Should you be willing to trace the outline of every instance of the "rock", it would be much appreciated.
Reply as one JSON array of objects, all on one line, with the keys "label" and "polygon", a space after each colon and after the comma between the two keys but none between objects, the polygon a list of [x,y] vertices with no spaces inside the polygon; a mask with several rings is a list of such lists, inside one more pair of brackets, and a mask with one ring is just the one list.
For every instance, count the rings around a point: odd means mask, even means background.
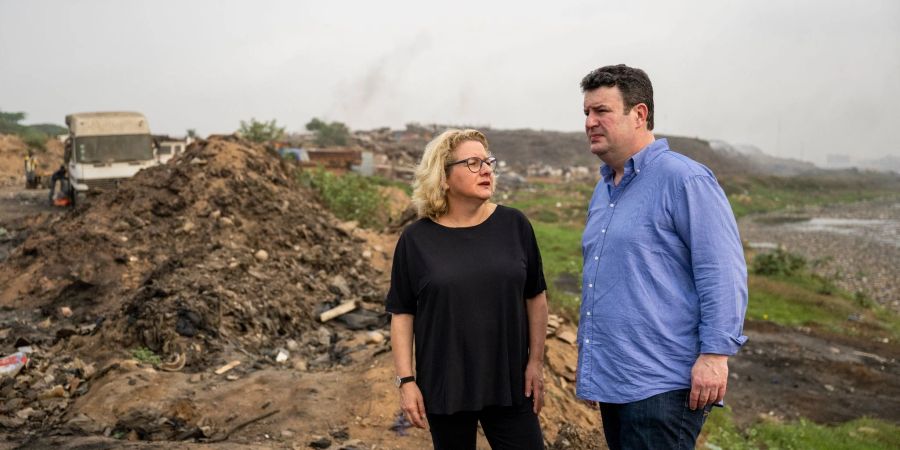
[{"label": "rock", "polygon": [[317,339],[319,344],[326,347],[331,345],[331,334],[330,330],[326,327],[323,326],[318,328],[317,333]]},{"label": "rock", "polygon": [[293,352],[298,352],[300,348],[299,344],[296,340],[292,339],[288,339],[286,342],[286,346],[288,351]]},{"label": "rock", "polygon": [[318,449],[326,449],[331,446],[332,441],[326,437],[313,437],[314,440],[309,443],[310,447]]},{"label": "rock", "polygon": [[574,332],[566,330],[567,331],[558,331],[555,336],[559,339],[573,346],[577,341],[577,336]]},{"label": "rock", "polygon": [[235,381],[241,378],[238,375],[234,374],[230,374],[226,376],[226,379],[229,381]]},{"label": "rock", "polygon": [[367,333],[367,343],[370,343],[378,345],[382,344],[385,340],[384,335],[380,331],[374,330],[376,331],[371,331]]},{"label": "rock", "polygon": [[25,420],[17,417],[13,418],[12,417],[0,416],[0,428],[13,429],[20,428],[25,424]]},{"label": "rock", "polygon": [[351,235],[358,227],[358,221],[349,221],[347,222],[343,222],[338,224],[338,228],[342,231],[349,235]]},{"label": "rock", "polygon": [[27,407],[20,410],[16,413],[16,417],[23,420],[27,420],[30,417],[36,412],[33,408],[29,407]]},{"label": "rock", "polygon": [[294,436],[294,432],[289,430],[282,430],[281,433],[280,433],[283,438],[291,438]]},{"label": "rock", "polygon": [[367,448],[360,439],[351,439],[341,444],[341,447],[339,447],[339,450],[363,450],[367,449]]},{"label": "rock", "polygon": [[94,434],[102,431],[97,423],[93,419],[82,413],[78,413],[66,423],[66,427],[73,430]]},{"label": "rock", "polygon": [[387,322],[387,317],[375,312],[363,309],[358,309],[342,315],[334,320],[340,322],[347,326],[351,330],[359,330],[377,328]]},{"label": "rock", "polygon": [[234,220],[228,217],[220,217],[218,221],[219,224],[226,227],[230,227],[234,225]]},{"label": "rock", "polygon": [[373,255],[371,251],[367,250],[366,250],[362,252],[362,257],[366,259],[371,259]]},{"label": "rock", "polygon": [[827,391],[831,392],[835,391],[835,390],[834,386],[827,384],[825,384],[824,387]]},{"label": "rock", "polygon": [[65,318],[70,318],[73,314],[73,312],[71,308],[67,306],[63,306],[59,308],[60,315]]},{"label": "rock", "polygon": [[19,410],[24,404],[24,399],[16,397],[18,398],[11,398],[5,401],[0,412],[6,413]]},{"label": "rock", "polygon": [[345,297],[350,295],[351,291],[347,282],[344,277],[339,274],[331,278],[328,286],[330,290],[336,294],[344,295]]},{"label": "rock", "polygon": [[344,441],[349,439],[349,430],[347,427],[343,427],[334,430],[329,433],[332,438],[339,441]]},{"label": "rock", "polygon": [[258,261],[263,262],[267,260],[268,260],[269,256],[268,252],[266,252],[266,251],[262,249],[257,251],[254,255],[254,256]]},{"label": "rock", "polygon": [[40,394],[39,398],[43,399],[54,398],[61,398],[66,396],[66,391],[62,385],[56,385]]},{"label": "rock", "polygon": [[282,349],[278,349],[275,357],[275,361],[278,363],[283,363],[287,362],[290,358],[290,353],[286,350]]},{"label": "rock", "polygon": [[294,369],[302,372],[306,372],[308,369],[308,364],[306,360],[304,359],[297,359],[299,360],[295,361],[293,365]]}]

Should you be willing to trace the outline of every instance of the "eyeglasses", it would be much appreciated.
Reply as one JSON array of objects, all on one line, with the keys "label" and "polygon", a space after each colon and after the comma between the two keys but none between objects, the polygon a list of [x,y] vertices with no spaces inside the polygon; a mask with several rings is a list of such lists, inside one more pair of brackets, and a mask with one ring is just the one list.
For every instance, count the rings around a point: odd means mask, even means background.
[{"label": "eyeglasses", "polygon": [[466,167],[473,173],[479,173],[481,170],[484,164],[486,164],[491,168],[496,170],[498,161],[496,157],[491,156],[485,159],[474,157],[469,158],[453,162],[445,165],[445,169],[455,165],[465,163]]}]

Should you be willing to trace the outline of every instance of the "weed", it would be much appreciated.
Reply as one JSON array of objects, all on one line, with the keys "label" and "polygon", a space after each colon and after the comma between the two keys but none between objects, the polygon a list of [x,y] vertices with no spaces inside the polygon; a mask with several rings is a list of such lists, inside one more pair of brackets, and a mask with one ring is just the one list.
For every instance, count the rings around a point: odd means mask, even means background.
[{"label": "weed", "polygon": [[137,360],[142,363],[154,365],[158,365],[162,363],[160,356],[155,353],[151,350],[145,347],[139,347],[132,350],[132,356]]},{"label": "weed", "polygon": [[779,248],[774,251],[766,253],[757,254],[754,258],[751,267],[752,272],[759,275],[778,275],[791,277],[805,273],[807,266],[806,260],[802,257],[798,255],[790,253],[782,248]]},{"label": "weed", "polygon": [[837,425],[820,425],[803,419],[789,422],[769,421],[758,422],[743,430],[738,429],[734,422],[730,408],[714,408],[707,421],[701,438],[706,448],[733,449],[737,450],[765,448],[770,449],[820,449],[853,450],[898,448],[900,444],[900,426],[876,419],[862,418]]},{"label": "weed", "polygon": [[370,228],[384,225],[387,220],[386,213],[387,200],[378,188],[379,184],[370,179],[351,172],[339,175],[327,171],[321,168],[299,171],[298,178],[300,183],[314,190],[318,195],[320,201],[336,216],[343,220],[353,220],[358,222],[361,226]]}]

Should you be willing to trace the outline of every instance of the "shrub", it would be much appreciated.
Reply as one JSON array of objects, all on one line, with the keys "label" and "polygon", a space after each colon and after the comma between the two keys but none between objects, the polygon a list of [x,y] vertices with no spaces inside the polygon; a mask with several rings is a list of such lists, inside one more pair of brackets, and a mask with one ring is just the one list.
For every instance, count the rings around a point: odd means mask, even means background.
[{"label": "shrub", "polygon": [[801,275],[806,271],[807,265],[806,260],[800,256],[789,252],[779,247],[775,251],[756,255],[753,260],[751,267],[753,273],[760,275],[778,275],[791,277]]},{"label": "shrub", "polygon": [[350,139],[350,133],[349,129],[344,123],[338,122],[327,123],[317,118],[313,118],[310,122],[306,124],[306,129],[316,134],[316,144],[323,147],[332,146],[343,146],[347,145]]},{"label": "shrub", "polygon": [[387,200],[379,189],[378,185],[375,181],[352,172],[341,175],[337,175],[320,168],[300,171],[298,178],[302,184],[314,190],[323,204],[336,216],[343,220],[356,220],[361,226],[370,228],[382,226],[387,219],[385,215]]},{"label": "shrub", "polygon": [[253,142],[261,143],[280,139],[284,135],[285,129],[277,126],[275,118],[268,122],[261,122],[253,118],[248,122],[242,121],[238,131],[244,138]]}]

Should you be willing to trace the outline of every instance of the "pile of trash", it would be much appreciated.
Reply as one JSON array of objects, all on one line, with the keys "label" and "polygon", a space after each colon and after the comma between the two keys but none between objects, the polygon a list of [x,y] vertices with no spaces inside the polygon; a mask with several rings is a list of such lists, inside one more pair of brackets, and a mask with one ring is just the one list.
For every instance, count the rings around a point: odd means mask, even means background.
[{"label": "pile of trash", "polygon": [[337,345],[338,335],[332,328],[359,330],[382,328],[388,321],[380,305],[382,289],[375,285],[379,274],[366,263],[368,254],[350,224],[342,224],[315,201],[314,194],[296,183],[291,169],[272,151],[228,135],[197,143],[170,163],[142,171],[115,190],[100,194],[72,213],[44,216],[25,239],[0,266],[0,357],[9,355],[30,368],[18,376],[0,372],[0,391],[5,402],[0,405],[0,425],[21,425],[20,421],[47,422],[46,404],[52,399],[58,404],[49,411],[64,411],[67,400],[78,394],[105,363],[139,348],[160,359],[155,365],[161,369],[194,372],[220,365],[226,356],[238,352],[256,360],[282,362],[288,354],[313,369],[347,362],[345,346]]}]

